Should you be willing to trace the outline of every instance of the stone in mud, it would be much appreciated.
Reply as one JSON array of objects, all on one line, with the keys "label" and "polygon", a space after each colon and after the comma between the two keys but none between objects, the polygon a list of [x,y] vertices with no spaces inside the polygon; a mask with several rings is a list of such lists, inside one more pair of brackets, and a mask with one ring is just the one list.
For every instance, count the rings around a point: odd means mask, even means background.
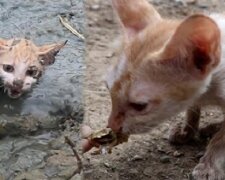
[{"label": "stone in mud", "polygon": [[98,4],[96,4],[92,6],[91,5],[90,10],[97,11],[101,8],[100,7]]},{"label": "stone in mud", "polygon": [[14,155],[17,156],[17,160],[11,165],[10,169],[18,172],[23,171],[23,170],[31,167],[37,165],[43,161],[45,156],[48,154],[45,152],[33,149],[28,149],[20,153]]},{"label": "stone in mud", "polygon": [[[65,169],[60,172],[59,172],[58,176],[62,178],[67,179],[72,176],[75,170],[76,170],[76,166],[69,166],[71,167],[66,167]],[[80,176],[80,174],[76,174],[79,176]]]},{"label": "stone in mud", "polygon": [[160,157],[160,162],[163,163],[169,163],[170,161],[170,157],[168,156],[164,156]]},{"label": "stone in mud", "polygon": [[178,151],[174,151],[173,156],[175,157],[179,157],[184,156],[184,153]]},{"label": "stone in mud", "polygon": [[36,179],[38,180],[38,179],[42,180],[46,180],[48,179],[46,175],[45,177],[45,174],[39,170],[35,170],[28,172],[24,172],[18,175],[13,179],[16,180],[26,180],[24,179],[28,180],[32,180]]},{"label": "stone in mud", "polygon": [[152,167],[148,167],[144,169],[143,174],[149,177],[153,176],[152,175]]}]

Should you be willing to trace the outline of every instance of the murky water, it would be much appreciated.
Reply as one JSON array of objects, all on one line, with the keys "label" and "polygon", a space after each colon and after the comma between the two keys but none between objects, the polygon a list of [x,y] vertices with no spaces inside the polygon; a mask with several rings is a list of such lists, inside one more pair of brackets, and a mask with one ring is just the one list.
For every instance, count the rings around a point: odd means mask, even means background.
[{"label": "murky water", "polygon": [[52,0],[16,0],[6,1],[0,1],[0,29],[2,38],[25,37],[31,39],[37,44],[41,44],[57,42],[68,40],[67,45],[60,52],[56,59],[55,64],[48,67],[39,84],[35,87],[31,93],[29,93],[18,100],[14,100],[10,99],[1,92],[0,113],[12,116],[13,115],[18,114],[23,115],[30,114],[35,117],[44,117],[52,114],[57,115],[57,114],[64,115],[69,113],[72,111],[76,111],[81,101],[81,94],[82,88],[81,79],[84,69],[83,60],[84,42],[76,37],[63,27],[59,21],[59,14],[70,15],[70,22],[81,32],[83,32],[83,18],[82,3],[78,1],[73,2],[69,0],[64,1]]},{"label": "murky water", "polygon": [[[82,119],[82,80],[84,69],[84,42],[64,28],[59,20],[59,15],[62,14],[68,17],[70,22],[79,32],[84,33],[84,23],[83,0],[66,0],[62,1],[56,0],[0,0],[0,38],[27,37],[39,45],[49,43],[60,42],[68,40],[67,44],[60,52],[56,58],[54,65],[47,67],[45,73],[39,83],[34,87],[32,91],[19,99],[15,100],[8,98],[1,90],[0,94],[1,98],[0,105],[0,137],[11,136],[6,138],[0,139],[0,180],[1,175],[7,179],[13,179],[20,171],[38,168],[37,165],[44,164],[44,159],[49,156],[50,149],[49,143],[56,139],[61,137],[63,133],[57,130],[58,125],[63,117],[72,117],[72,119],[77,121]],[[49,179],[51,176],[46,174],[51,169],[45,168],[45,176]],[[45,129],[52,129],[57,131],[48,132],[42,130]],[[37,134],[34,136],[26,136],[31,132]]]}]

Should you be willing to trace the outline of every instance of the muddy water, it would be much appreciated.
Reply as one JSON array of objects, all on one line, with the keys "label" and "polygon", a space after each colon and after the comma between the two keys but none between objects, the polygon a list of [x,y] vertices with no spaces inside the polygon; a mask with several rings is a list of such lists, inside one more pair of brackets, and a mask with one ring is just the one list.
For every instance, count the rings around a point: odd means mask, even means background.
[{"label": "muddy water", "polygon": [[[79,32],[84,33],[84,19],[83,4],[82,0],[66,0],[62,1],[56,0],[1,0],[0,5],[0,38],[25,37],[32,40],[39,45],[47,43],[61,42],[67,40],[67,45],[60,52],[57,57],[54,65],[49,66],[39,83],[33,89],[33,90],[18,100],[9,99],[2,91],[0,94],[1,98],[0,107],[0,179],[18,179],[22,178],[29,179],[50,179],[54,177],[65,178],[69,172],[64,172],[64,170],[69,168],[72,164],[69,160],[62,165],[58,162],[55,162],[51,156],[57,156],[64,157],[68,150],[63,143],[63,134],[70,134],[71,126],[73,126],[72,130],[73,136],[77,137],[74,132],[78,125],[77,122],[82,120],[82,82],[83,72],[85,67],[83,63],[84,55],[84,42],[65,29],[59,21],[59,14],[66,15],[71,23]],[[53,150],[57,150],[57,155],[54,154]],[[63,129],[59,127],[60,122]],[[62,171],[61,175],[58,174]]]}]

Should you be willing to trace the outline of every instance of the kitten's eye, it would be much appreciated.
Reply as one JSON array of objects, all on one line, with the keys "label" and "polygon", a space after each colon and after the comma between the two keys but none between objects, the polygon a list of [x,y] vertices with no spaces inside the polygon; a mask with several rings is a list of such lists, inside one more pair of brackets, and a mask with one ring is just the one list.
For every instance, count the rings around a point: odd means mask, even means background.
[{"label": "kitten's eye", "polygon": [[147,107],[148,103],[131,103],[129,104],[131,108],[132,107],[134,110],[138,111],[142,111]]},{"label": "kitten's eye", "polygon": [[33,77],[35,77],[37,75],[38,71],[36,70],[27,70],[26,75]]},{"label": "kitten's eye", "polygon": [[6,72],[11,73],[14,71],[14,67],[11,65],[4,64],[3,66],[3,70]]}]

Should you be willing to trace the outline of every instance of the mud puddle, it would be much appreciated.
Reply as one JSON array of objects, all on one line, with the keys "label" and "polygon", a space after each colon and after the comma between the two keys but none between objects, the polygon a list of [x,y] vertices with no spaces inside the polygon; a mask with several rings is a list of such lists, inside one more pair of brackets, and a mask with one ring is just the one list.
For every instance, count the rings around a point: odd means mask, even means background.
[{"label": "mud puddle", "polygon": [[[83,72],[85,68],[83,60],[84,58],[84,42],[69,32],[59,21],[59,15],[62,14],[68,16],[70,22],[79,32],[84,33],[84,23],[83,0],[67,0],[63,1],[53,0],[2,0],[0,3],[0,24],[1,38],[25,37],[32,40],[39,45],[50,43],[68,41],[67,45],[62,49],[56,58],[56,62],[47,68],[39,83],[35,86],[31,92],[16,100],[9,99],[1,90],[0,94],[1,98],[0,105],[0,179],[50,179],[54,178],[63,179],[74,169],[74,159],[67,156],[72,156],[69,148],[64,145],[64,135],[68,134],[77,138],[78,127],[83,115],[82,98],[82,84]],[[62,157],[63,162],[58,161]]]}]

